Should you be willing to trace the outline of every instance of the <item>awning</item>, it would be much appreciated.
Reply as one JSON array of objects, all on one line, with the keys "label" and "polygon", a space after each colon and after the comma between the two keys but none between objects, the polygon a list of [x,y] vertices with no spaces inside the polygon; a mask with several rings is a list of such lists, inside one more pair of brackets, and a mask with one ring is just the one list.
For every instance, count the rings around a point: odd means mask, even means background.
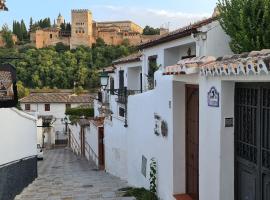
[{"label": "awning", "polygon": [[216,61],[210,63],[204,64],[201,66],[200,73],[202,76],[220,76],[243,75],[264,75],[269,74],[270,52],[269,48],[265,50],[259,51],[253,51],[249,53],[237,54],[230,56],[226,56],[218,58]]},{"label": "awning", "polygon": [[217,59],[216,58],[212,56],[203,56],[201,57],[196,57],[184,59],[179,61],[177,64],[170,66],[165,67],[164,70],[163,75],[169,75],[190,74],[195,74],[199,73],[202,65],[205,64],[213,62]]}]

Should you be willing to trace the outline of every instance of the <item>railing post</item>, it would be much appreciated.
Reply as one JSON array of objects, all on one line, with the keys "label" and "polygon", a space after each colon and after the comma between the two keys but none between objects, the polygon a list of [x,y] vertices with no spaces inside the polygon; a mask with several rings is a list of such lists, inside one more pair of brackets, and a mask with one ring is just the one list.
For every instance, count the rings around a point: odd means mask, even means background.
[{"label": "railing post", "polygon": [[128,101],[128,96],[127,91],[127,87],[124,87],[124,91],[125,105],[125,123],[124,127],[127,128],[128,127],[127,120],[127,112],[128,114],[127,109],[128,105],[127,107]]}]

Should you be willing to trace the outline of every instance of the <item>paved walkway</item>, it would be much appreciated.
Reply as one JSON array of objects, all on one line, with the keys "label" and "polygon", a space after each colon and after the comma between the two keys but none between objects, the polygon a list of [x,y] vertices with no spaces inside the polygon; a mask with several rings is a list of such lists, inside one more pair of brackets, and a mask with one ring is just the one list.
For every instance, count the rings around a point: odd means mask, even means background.
[{"label": "paved walkway", "polygon": [[40,161],[38,164],[39,177],[23,191],[20,195],[16,196],[15,200],[104,200],[129,200],[134,198],[123,198],[118,191],[119,188],[127,187],[127,183],[102,171],[97,171],[94,164],[74,155],[69,149],[57,149],[48,151],[44,155],[44,161]]}]

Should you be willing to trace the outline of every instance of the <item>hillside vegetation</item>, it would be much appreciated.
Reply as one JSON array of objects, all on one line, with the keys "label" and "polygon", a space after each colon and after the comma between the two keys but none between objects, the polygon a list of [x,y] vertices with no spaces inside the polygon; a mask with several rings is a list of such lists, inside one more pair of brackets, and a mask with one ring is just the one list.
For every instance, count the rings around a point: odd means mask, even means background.
[{"label": "hillside vegetation", "polygon": [[99,83],[98,70],[104,67],[111,65],[112,61],[121,57],[126,56],[134,52],[135,48],[126,44],[115,46],[106,45],[100,38],[92,48],[84,47],[80,47],[74,50],[71,50],[62,44],[59,44],[54,47],[50,47],[41,49],[37,49],[32,47],[24,47],[19,49],[15,48],[0,48],[0,62],[6,62],[9,60],[2,59],[8,57],[18,57],[21,59],[9,61],[16,66],[18,81],[21,81],[26,88],[56,88],[69,89],[73,88],[75,83],[77,87],[81,87],[85,89],[93,88],[97,87]]}]

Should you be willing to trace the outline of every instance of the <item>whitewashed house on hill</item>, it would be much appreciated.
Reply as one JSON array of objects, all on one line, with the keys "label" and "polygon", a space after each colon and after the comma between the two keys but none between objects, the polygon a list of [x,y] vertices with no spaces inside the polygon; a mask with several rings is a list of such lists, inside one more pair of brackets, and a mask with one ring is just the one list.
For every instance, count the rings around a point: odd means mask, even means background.
[{"label": "whitewashed house on hill", "polygon": [[[205,200],[215,200],[220,199],[219,195],[227,190],[220,185],[220,175],[211,176],[210,169],[214,172],[221,172],[217,169],[206,166],[206,160],[216,166],[215,160],[210,160],[206,158],[207,153],[217,157],[216,151],[206,152],[202,149],[206,145],[211,146],[205,142],[211,140],[198,134],[202,127],[208,127],[199,123],[199,116],[208,119],[208,113],[202,110],[199,101],[207,96],[207,92],[201,90],[201,84],[205,82],[199,74],[201,69],[195,67],[185,68],[185,62],[189,62],[191,66],[214,61],[216,57],[232,54],[229,45],[229,38],[222,29],[216,17],[212,17],[175,31],[139,46],[142,54],[135,59],[124,58],[114,64],[115,73],[108,76],[114,77],[114,88],[115,94],[111,94],[111,82],[104,92],[108,95],[108,104],[95,102],[95,110],[102,112],[95,115],[107,115],[104,123],[105,167],[107,171],[128,181],[131,185],[149,188],[150,168],[151,159],[155,159],[157,163],[157,193],[160,198],[166,200],[187,198]],[[140,94],[130,91],[128,98],[121,102],[121,96],[115,89],[120,89],[120,85],[124,83],[124,87],[128,88],[129,77],[137,77],[135,82],[140,84]],[[140,76],[128,76],[128,70],[134,67],[141,68]],[[205,178],[210,176],[213,180],[212,187],[208,187],[209,184]],[[175,75],[169,75],[171,70],[182,69]],[[200,161],[202,152],[204,161]],[[215,193],[212,188],[216,188]]]},{"label": "whitewashed house on hill", "polygon": [[15,108],[0,108],[0,176],[0,200],[11,200],[33,181],[37,176],[37,119],[31,115],[25,113]]},{"label": "whitewashed house on hill", "polygon": [[[65,124],[62,120],[66,117],[65,112],[67,108],[74,108],[82,106],[88,107],[92,105],[91,95],[87,94],[78,95],[69,93],[64,93],[58,92],[60,93],[31,93],[30,95],[19,100],[22,109],[26,112],[33,113],[37,113],[38,117],[42,119],[44,127],[40,127],[42,130],[42,136],[37,136],[40,140],[39,143],[48,147],[52,146],[56,144],[61,144],[66,143],[67,139],[66,129]],[[47,127],[45,126],[52,125],[52,127]]]}]

